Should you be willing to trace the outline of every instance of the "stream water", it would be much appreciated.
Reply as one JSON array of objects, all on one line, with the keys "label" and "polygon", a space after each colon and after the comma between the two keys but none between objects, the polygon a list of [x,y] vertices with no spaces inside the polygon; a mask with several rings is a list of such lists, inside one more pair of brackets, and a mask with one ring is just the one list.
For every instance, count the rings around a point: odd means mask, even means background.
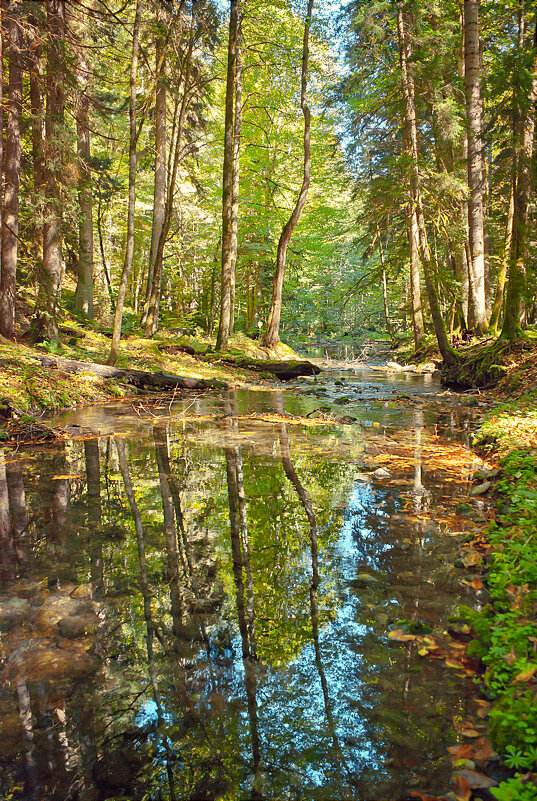
[{"label": "stream water", "polygon": [[[414,791],[440,793],[448,791],[452,768],[446,748],[461,739],[461,723],[476,713],[472,680],[437,659],[419,655],[415,642],[396,642],[388,636],[391,628],[413,625],[412,631],[442,633],[459,603],[476,604],[476,592],[460,583],[467,573],[454,566],[460,541],[454,534],[475,525],[456,516],[456,505],[466,501],[475,458],[467,447],[472,411],[450,398],[437,398],[440,389],[432,377],[382,375],[364,371],[295,384],[295,391],[251,392],[90,408],[64,414],[59,422],[72,427],[73,439],[58,447],[15,454],[5,451],[0,461],[0,507],[3,539],[0,572],[0,798],[97,801],[108,799],[227,799],[345,799],[402,801]],[[347,419],[347,424],[313,420],[316,408]],[[100,436],[89,439],[76,436],[77,426],[89,427]]]}]

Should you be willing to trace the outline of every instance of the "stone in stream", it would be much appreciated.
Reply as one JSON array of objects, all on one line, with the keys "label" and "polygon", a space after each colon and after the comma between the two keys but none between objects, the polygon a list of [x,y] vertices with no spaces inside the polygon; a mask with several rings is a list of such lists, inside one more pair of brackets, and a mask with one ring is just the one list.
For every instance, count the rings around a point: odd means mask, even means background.
[{"label": "stone in stream", "polygon": [[473,488],[470,493],[471,496],[478,496],[486,493],[490,489],[492,485],[491,481],[486,481],[481,484]]},{"label": "stone in stream", "polygon": [[96,627],[98,620],[97,616],[94,612],[90,611],[76,616],[69,616],[61,619],[58,623],[58,627],[61,636],[67,639],[75,639],[86,636],[95,632]]},{"label": "stone in stream", "polygon": [[390,472],[385,468],[381,467],[377,469],[376,469],[373,474],[375,477],[380,479],[385,478],[390,478],[391,476]]}]

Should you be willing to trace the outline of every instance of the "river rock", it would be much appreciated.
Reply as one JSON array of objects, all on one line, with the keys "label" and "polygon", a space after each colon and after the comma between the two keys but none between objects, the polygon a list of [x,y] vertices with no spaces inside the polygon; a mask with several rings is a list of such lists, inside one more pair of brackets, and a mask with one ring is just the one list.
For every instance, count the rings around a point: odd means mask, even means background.
[{"label": "river rock", "polygon": [[92,586],[89,584],[82,584],[75,588],[71,593],[71,598],[79,599],[84,600],[91,600],[93,593]]},{"label": "river rock", "polygon": [[388,362],[387,364],[387,368],[392,371],[398,372],[402,372],[404,368],[402,366],[395,362]]},{"label": "river rock", "polygon": [[486,493],[491,488],[492,484],[490,481],[486,481],[481,484],[473,488],[470,493],[471,496],[478,496]]},{"label": "river rock", "polygon": [[68,639],[75,639],[86,636],[94,633],[98,620],[97,616],[93,613],[86,613],[79,616],[70,616],[63,618],[58,622],[58,626],[61,636]]},{"label": "river rock", "polygon": [[381,479],[386,478],[390,478],[391,474],[390,473],[386,468],[380,467],[374,471],[373,475],[377,478]]},{"label": "river rock", "polygon": [[45,644],[17,655],[15,661],[17,674],[24,676],[27,681],[31,682],[45,680],[54,681],[65,679],[73,680],[83,678],[92,674],[99,668],[100,664],[99,660],[84,652],[59,648]]}]

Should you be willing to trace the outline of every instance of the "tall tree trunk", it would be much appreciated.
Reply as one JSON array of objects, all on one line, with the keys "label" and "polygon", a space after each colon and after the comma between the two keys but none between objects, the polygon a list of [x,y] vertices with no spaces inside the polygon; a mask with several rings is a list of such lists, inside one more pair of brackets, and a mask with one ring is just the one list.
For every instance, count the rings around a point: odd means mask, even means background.
[{"label": "tall tree trunk", "polygon": [[58,320],[62,273],[62,206],[61,187],[63,180],[64,147],[65,65],[65,0],[46,0],[48,34],[46,88],[45,137],[44,145],[45,159],[44,181],[45,187],[45,202],[43,232],[43,256],[39,290],[40,294],[39,304],[41,323],[45,336],[51,341],[58,341]]},{"label": "tall tree trunk", "polygon": [[167,183],[163,224],[161,228],[156,252],[151,294],[147,306],[147,315],[143,326],[145,335],[150,336],[156,333],[158,327],[165,244],[170,230],[172,220],[175,190],[181,158],[181,152],[186,115],[190,99],[192,64],[192,57],[194,45],[194,10],[191,21],[189,45],[182,71],[184,75],[184,89],[181,102],[177,99],[171,140],[173,149],[170,153],[170,172]]},{"label": "tall tree trunk", "polygon": [[469,267],[471,274],[472,296],[476,326],[481,333],[485,333],[487,329],[487,316],[485,290],[484,222],[485,170],[483,131],[483,105],[481,89],[481,68],[479,22],[479,8],[480,0],[464,0],[465,79],[468,126],[468,182],[469,192],[468,207],[469,241],[471,260]]},{"label": "tall tree trunk", "polygon": [[150,302],[153,292],[153,284],[158,247],[164,224],[166,196],[167,160],[167,131],[166,118],[167,98],[165,72],[165,59],[166,37],[163,29],[165,22],[163,6],[159,3],[157,9],[156,67],[157,85],[155,101],[155,158],[154,191],[151,244],[147,282],[146,301],[141,321],[142,327],[146,325]]},{"label": "tall tree trunk", "polygon": [[225,123],[223,181],[222,219],[221,291],[220,314],[219,326],[216,344],[216,351],[226,350],[228,346],[228,340],[230,335],[232,270],[235,257],[233,251],[233,187],[235,146],[234,125],[236,76],[237,70],[237,52],[240,30],[241,0],[230,0],[230,14],[225,108]]},{"label": "tall tree trunk", "polygon": [[127,235],[123,268],[116,303],[111,348],[108,360],[108,365],[115,365],[118,357],[124,307],[127,286],[132,267],[134,252],[136,184],[137,156],[137,148],[138,134],[136,122],[136,99],[139,47],[139,33],[141,13],[141,5],[140,0],[136,0],[134,23],[133,30],[130,81],[129,120],[129,178],[127,224]]},{"label": "tall tree trunk", "polygon": [[395,341],[395,337],[389,311],[388,298],[387,276],[384,255],[384,249],[380,235],[380,231],[377,227],[377,234],[379,246],[379,250],[381,265],[383,297],[383,302],[386,326],[388,334],[393,344]]},{"label": "tall tree trunk", "polygon": [[[78,59],[77,75],[80,94],[78,99],[77,118],[77,147],[80,175],[78,185],[79,215],[78,271],[77,282],[74,300],[76,310],[89,319],[93,319],[93,285],[94,271],[93,248],[93,216],[90,162],[91,154],[91,147],[89,123],[90,99],[88,95],[89,83],[89,66],[84,45],[81,46]],[[81,40],[88,29],[83,16],[81,28]],[[81,14],[85,16],[82,9]]]},{"label": "tall tree trunk", "polygon": [[0,333],[11,340],[15,337],[15,309],[19,216],[19,195],[21,171],[21,126],[22,104],[22,33],[18,18],[19,6],[18,0],[13,0],[7,8],[8,16],[7,20],[9,49],[8,109],[4,174],[5,178],[2,209],[1,266],[0,293]]},{"label": "tall tree trunk", "polygon": [[229,323],[229,335],[233,334],[235,323],[236,272],[238,255],[238,229],[239,207],[240,173],[240,156],[242,121],[242,72],[243,68],[242,59],[242,19],[239,13],[237,43],[235,89],[234,147],[232,190],[232,259],[230,279],[230,300]]},{"label": "tall tree trunk", "polygon": [[307,200],[310,182],[311,166],[311,115],[306,98],[308,75],[309,47],[309,38],[314,0],[309,0],[304,32],[301,80],[301,106],[304,118],[304,163],[303,182],[297,202],[289,220],[282,231],[278,245],[275,276],[274,278],[272,299],[267,328],[263,338],[263,346],[268,347],[276,345],[280,342],[279,332],[281,316],[283,284],[286,264],[287,249],[294,231],[298,223]]},{"label": "tall tree trunk", "polygon": [[417,221],[419,251],[435,333],[444,362],[448,365],[456,363],[458,355],[449,343],[433,278],[433,260],[431,256],[422,204],[419,174],[419,155],[414,82],[412,67],[412,47],[407,4],[402,0],[397,1],[397,23],[403,95],[405,103],[404,110],[404,123],[406,144],[411,162],[410,178],[411,198]]},{"label": "tall tree trunk", "polygon": [[492,307],[489,325],[489,333],[493,336],[497,335],[501,315],[503,307],[505,285],[507,280],[513,234],[515,203],[515,193],[516,175],[513,174],[511,184],[503,251],[502,262],[498,271],[496,290]]},{"label": "tall tree trunk", "polygon": [[411,202],[409,211],[407,217],[407,224],[409,244],[410,260],[410,296],[412,311],[412,324],[415,348],[418,350],[424,340],[425,334],[425,329],[423,315],[419,259],[418,224],[413,202]]},{"label": "tall tree trunk", "polygon": [[514,198],[513,232],[512,236],[504,319],[501,335],[501,339],[515,340],[522,332],[520,321],[520,310],[526,275],[528,211],[532,185],[532,166],[535,131],[535,106],[537,99],[537,22],[536,24],[533,42],[533,64],[531,85],[524,112],[520,115],[523,122],[522,142],[518,143],[517,174]]},{"label": "tall tree trunk", "polygon": [[[32,232],[35,244],[36,263],[40,264],[42,260],[42,252],[43,234],[42,225],[45,175],[44,171],[45,157],[44,153],[45,119],[43,95],[44,79],[43,56],[43,50],[41,42],[41,30],[43,26],[43,21],[30,14],[28,19],[29,27],[28,65],[30,89],[30,104],[33,174],[33,187],[38,209]],[[42,270],[38,270],[39,275]]]}]

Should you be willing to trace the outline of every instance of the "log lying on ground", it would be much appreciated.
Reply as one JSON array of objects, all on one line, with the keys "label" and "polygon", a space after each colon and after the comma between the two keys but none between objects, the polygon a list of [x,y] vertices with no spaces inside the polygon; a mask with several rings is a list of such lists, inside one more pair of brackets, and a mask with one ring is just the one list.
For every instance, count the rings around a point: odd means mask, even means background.
[{"label": "log lying on ground", "polygon": [[217,361],[220,363],[254,371],[256,372],[269,373],[281,380],[290,380],[302,376],[309,376],[321,373],[321,368],[311,362],[304,360],[268,360],[256,359],[245,357],[237,357],[231,358],[214,354],[210,361]]},{"label": "log lying on ground", "polygon": [[141,388],[159,390],[168,390],[178,388],[194,390],[220,388],[228,388],[227,383],[220,381],[211,381],[174,375],[162,372],[151,373],[139,370],[125,369],[94,363],[81,362],[43,354],[35,357],[44,367],[58,369],[70,373],[89,373],[107,379],[118,379]]}]

